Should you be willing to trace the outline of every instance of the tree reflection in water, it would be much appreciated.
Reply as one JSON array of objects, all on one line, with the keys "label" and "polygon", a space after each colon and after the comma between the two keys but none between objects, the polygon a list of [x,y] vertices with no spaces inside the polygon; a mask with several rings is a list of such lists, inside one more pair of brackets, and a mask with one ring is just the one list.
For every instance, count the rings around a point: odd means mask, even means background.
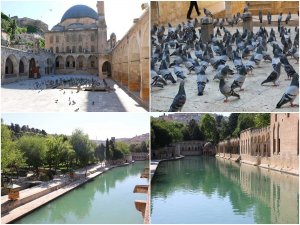
[{"label": "tree reflection in water", "polygon": [[149,181],[139,178],[145,166],[149,164],[147,160],[146,162],[137,162],[131,165],[117,168],[115,168],[97,177],[93,180],[77,188],[31,213],[23,218],[14,223],[56,223],[60,224],[65,223],[142,223],[143,219],[140,212],[135,209],[134,200],[139,199],[145,199],[146,195],[133,193],[133,190],[136,184],[145,184]]},{"label": "tree reflection in water", "polygon": [[[192,200],[189,204],[191,209],[185,208],[187,218],[185,223],[189,223],[189,218],[193,221],[198,221],[195,217],[199,216],[198,223],[208,223],[215,217],[223,217],[222,223],[247,223],[251,222],[256,223],[298,223],[299,193],[298,177],[264,169],[250,165],[234,163],[228,160],[209,157],[187,157],[181,160],[162,162],[159,166],[155,175],[152,180],[151,188],[152,202],[151,206],[152,210],[152,223],[161,223],[169,221],[159,221],[155,219],[159,212],[155,210],[161,207],[169,208],[168,201],[173,201],[177,194],[179,196],[178,207],[183,204],[184,198],[188,199],[192,196],[196,198],[203,195],[207,198],[205,207],[207,220],[199,215],[188,213],[195,211]],[[242,216],[236,220],[232,218],[226,218],[224,206],[224,201],[229,197],[229,202],[227,208],[232,207],[232,214]],[[219,204],[208,205],[214,200],[215,196],[221,202]],[[173,217],[177,215],[173,205],[172,212]],[[196,206],[200,202],[194,202]],[[183,215],[182,209],[177,209],[182,211],[180,215]],[[212,211],[220,214],[210,213]],[[250,218],[244,220],[242,219],[246,217]],[[167,209],[163,212],[168,213]]]}]

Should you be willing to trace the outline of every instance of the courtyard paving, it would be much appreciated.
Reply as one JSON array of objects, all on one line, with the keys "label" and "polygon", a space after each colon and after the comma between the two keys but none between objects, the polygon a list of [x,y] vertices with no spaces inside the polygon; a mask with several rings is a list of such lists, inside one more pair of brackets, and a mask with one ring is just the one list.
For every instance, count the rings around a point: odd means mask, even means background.
[{"label": "courtyard paving", "polygon": [[[206,85],[203,96],[197,96],[197,76],[193,71],[185,80],[185,88],[187,99],[182,111],[185,112],[220,112],[224,111],[231,112],[287,112],[299,112],[299,107],[290,107],[290,104],[283,105],[281,109],[276,109],[276,105],[291,82],[290,80],[286,80],[287,76],[282,65],[279,81],[279,86],[275,87],[270,83],[265,86],[261,86],[261,82],[266,79],[273,70],[271,63],[262,61],[259,66],[254,69],[252,74],[247,75],[244,85],[243,84],[244,91],[234,90],[240,95],[240,99],[233,97],[229,97],[229,102],[223,103],[224,97],[219,90],[219,82],[212,80],[216,73],[210,65],[207,69],[206,72],[209,81]],[[169,108],[174,98],[178,91],[179,86],[179,82],[173,84],[168,81],[168,84],[164,88],[152,87],[151,94],[151,111],[168,111]],[[297,64],[295,59],[288,58],[290,63],[299,75],[299,64]],[[237,28],[242,33],[242,27],[225,27],[233,34]],[[276,33],[277,43],[282,46],[278,32],[277,27],[273,27]],[[230,76],[224,81],[231,86],[234,76],[234,75]],[[294,27],[290,26],[292,42],[294,41],[295,33]],[[271,45],[268,45],[268,52],[272,58],[273,57]],[[226,63],[232,68],[234,68],[233,62],[231,61]],[[298,95],[293,104],[298,104],[299,100],[299,96]],[[254,32],[258,31],[259,27],[254,27]],[[191,54],[193,58],[196,58],[193,50]],[[170,60],[172,63],[175,58],[173,55]],[[271,27],[265,27],[270,32]],[[183,68],[186,74],[188,73],[187,69]],[[242,61],[245,63],[250,57]],[[171,68],[172,74],[176,77],[173,72],[173,68]],[[172,48],[170,54],[174,51]],[[222,35],[225,33],[221,30]],[[176,26],[175,22],[172,26]]]},{"label": "courtyard paving", "polygon": [[[78,94],[76,89],[42,89],[34,90],[34,83],[52,79],[53,80],[61,78],[93,78],[89,75],[48,75],[41,78],[42,79],[33,80],[33,79],[21,81],[15,83],[5,84],[1,86],[1,103],[2,111],[7,112],[88,112],[127,112],[125,111],[134,112],[146,112],[146,110],[137,102],[132,98],[119,86],[112,80],[106,79],[108,85],[114,89],[113,91],[105,92],[79,91]],[[69,98],[76,103],[69,105]],[[93,76],[94,80],[98,77]]]}]

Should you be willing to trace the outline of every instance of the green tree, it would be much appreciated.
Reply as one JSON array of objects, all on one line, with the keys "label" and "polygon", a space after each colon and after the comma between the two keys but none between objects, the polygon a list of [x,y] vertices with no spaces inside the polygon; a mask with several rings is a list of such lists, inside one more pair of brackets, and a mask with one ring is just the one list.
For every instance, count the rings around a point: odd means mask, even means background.
[{"label": "green tree", "polygon": [[220,125],[220,130],[219,135],[220,133],[220,139],[223,140],[231,136],[229,125],[229,122],[223,117],[221,122]]},{"label": "green tree", "polygon": [[270,113],[259,113],[255,114],[254,120],[255,124],[255,127],[258,128],[266,127],[266,126],[270,125]]},{"label": "green tree", "polygon": [[172,141],[172,136],[169,131],[169,130],[164,121],[158,119],[152,118],[151,121],[151,129],[153,129],[154,137],[155,137],[154,139],[151,135],[151,145],[154,149],[159,147],[163,147],[169,145]]},{"label": "green tree", "polygon": [[201,119],[200,124],[200,128],[203,133],[205,137],[205,140],[210,141],[217,142],[218,140],[218,131],[216,125],[216,121],[214,117],[209,114],[205,114]]},{"label": "green tree", "polygon": [[143,140],[140,144],[140,152],[148,152],[147,143],[144,141]]},{"label": "green tree", "polygon": [[101,163],[104,159],[105,161],[105,147],[102,143],[96,147],[95,151],[95,155],[96,159],[98,159]]},{"label": "green tree", "polygon": [[[188,124],[186,126],[186,130],[184,132],[188,131],[189,139],[187,140],[203,140],[204,138],[202,133],[198,125],[194,119],[190,120]],[[185,133],[184,135],[186,135]]]},{"label": "green tree", "polygon": [[13,168],[14,169],[18,172],[18,168],[25,165],[25,159],[23,154],[17,147],[16,143],[12,140],[12,136],[11,131],[6,125],[2,124],[1,125],[1,167],[4,172]]},{"label": "green tree", "polygon": [[231,113],[229,117],[228,124],[228,130],[229,128],[228,132],[230,133],[230,136],[233,136],[233,132],[234,132],[238,124],[238,121],[239,113]]},{"label": "green tree", "polygon": [[94,152],[95,148],[94,144],[90,141],[88,135],[84,134],[82,130],[78,129],[76,129],[72,134],[70,140],[70,142],[73,148],[76,153],[76,163],[80,162],[81,165],[86,166],[89,162],[89,161],[94,159]]},{"label": "green tree", "polygon": [[125,155],[130,153],[128,144],[127,144],[124,142],[116,142],[116,144],[115,149],[119,150]]},{"label": "green tree", "polygon": [[105,157],[107,161],[111,160],[112,154],[111,153],[109,139],[107,139],[106,142],[106,147],[105,156],[107,157]]},{"label": "green tree", "polygon": [[32,166],[35,169],[37,174],[39,173],[38,168],[44,164],[47,150],[47,146],[45,138],[37,136],[33,136],[25,135],[18,140],[18,146],[19,148],[26,158],[26,162],[28,166]]},{"label": "green tree", "polygon": [[242,113],[240,114],[239,114],[237,126],[234,132],[233,131],[233,136],[237,137],[238,136],[240,135],[240,132],[248,128],[255,127],[255,123],[254,118],[255,118],[255,114],[251,113]]}]

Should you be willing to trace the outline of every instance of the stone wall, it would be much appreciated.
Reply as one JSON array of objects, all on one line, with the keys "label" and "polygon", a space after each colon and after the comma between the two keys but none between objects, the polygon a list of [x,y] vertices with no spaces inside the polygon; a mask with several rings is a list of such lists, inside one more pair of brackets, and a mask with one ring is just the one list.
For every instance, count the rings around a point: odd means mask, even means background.
[{"label": "stone wall", "polygon": [[148,160],[149,158],[149,153],[147,152],[133,152],[132,155],[132,159],[135,161],[139,161]]},{"label": "stone wall", "polygon": [[[190,2],[188,1],[151,1],[151,24],[167,24],[168,22],[175,23],[179,23],[187,20],[187,10],[188,12]],[[197,1],[199,9],[202,13],[200,17],[198,17],[195,11],[195,9],[194,8],[191,15],[192,19],[196,17],[199,18],[204,15],[203,11],[203,7],[208,9],[214,14],[224,11],[225,7],[225,5],[224,1],[208,1],[210,2]]]},{"label": "stone wall", "polygon": [[299,117],[298,113],[281,113],[275,114],[271,114],[271,130],[270,134],[271,138],[270,144],[271,160],[272,160],[270,164],[276,167],[298,170],[299,166]]},{"label": "stone wall", "polygon": [[8,83],[30,78],[36,78],[43,75],[47,74],[51,74],[55,72],[54,63],[54,54],[48,51],[43,50],[35,51],[24,51],[17,49],[1,46],[1,83]]},{"label": "stone wall", "polygon": [[[149,8],[146,8],[144,14],[139,18],[134,20],[134,24],[129,30],[126,34],[116,45],[112,51],[112,77],[126,88],[131,92],[138,93],[139,98],[144,102],[148,102],[149,98],[149,30]],[[105,62],[101,61],[100,65]]]},{"label": "stone wall", "polygon": [[180,152],[180,155],[187,156],[192,156],[203,155],[204,146],[206,142],[204,141],[200,141],[193,140],[189,141],[185,141],[176,143],[176,147],[178,152]]}]

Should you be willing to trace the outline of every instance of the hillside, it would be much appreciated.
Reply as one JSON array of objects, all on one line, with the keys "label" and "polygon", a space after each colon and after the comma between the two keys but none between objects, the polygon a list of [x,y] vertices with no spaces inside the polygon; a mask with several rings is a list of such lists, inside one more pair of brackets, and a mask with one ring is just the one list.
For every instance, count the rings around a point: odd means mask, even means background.
[{"label": "hillside", "polygon": [[[128,144],[135,143],[139,143],[143,141],[149,141],[149,133],[145,133],[147,134],[138,135],[134,137],[130,138],[118,138],[117,137],[116,142],[124,142]],[[106,140],[91,140],[94,142],[98,145],[102,143],[105,144]]]}]

